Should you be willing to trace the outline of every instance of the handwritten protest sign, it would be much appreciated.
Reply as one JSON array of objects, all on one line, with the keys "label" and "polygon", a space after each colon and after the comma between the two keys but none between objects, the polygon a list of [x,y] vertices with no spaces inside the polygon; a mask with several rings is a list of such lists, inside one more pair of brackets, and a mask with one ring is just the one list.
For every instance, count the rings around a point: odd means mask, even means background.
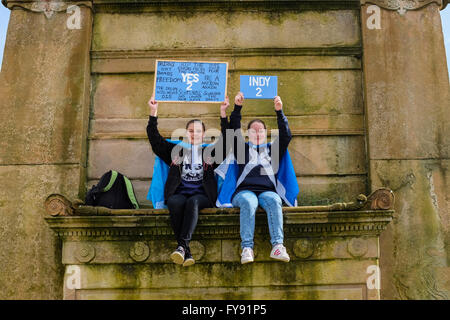
[{"label": "handwritten protest sign", "polygon": [[201,62],[185,61],[163,60],[156,60],[154,89],[156,101],[175,102],[215,103],[224,101],[226,96],[227,84],[228,62]]},{"label": "handwritten protest sign", "polygon": [[244,95],[245,99],[273,99],[277,94],[277,76],[248,75],[240,75],[240,90]]}]

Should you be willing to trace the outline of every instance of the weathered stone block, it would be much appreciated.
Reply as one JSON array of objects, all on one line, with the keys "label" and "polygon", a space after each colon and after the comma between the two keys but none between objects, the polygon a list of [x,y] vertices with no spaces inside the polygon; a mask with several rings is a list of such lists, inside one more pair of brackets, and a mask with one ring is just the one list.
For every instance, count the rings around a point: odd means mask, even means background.
[{"label": "weathered stone block", "polygon": [[[364,147],[364,138],[360,136],[324,136],[320,137],[296,136],[291,141],[289,148],[295,171],[299,175],[330,175],[366,174]],[[91,140],[89,151],[89,168],[88,175],[89,179],[99,179],[102,174],[111,169],[117,170],[134,179],[147,179],[152,177],[153,169],[154,155],[148,140],[120,140],[116,139],[112,140]],[[131,157],[124,157],[119,155],[134,155]]]},{"label": "weathered stone block", "polygon": [[[196,11],[180,6],[175,10],[152,12],[137,14],[121,14],[99,13],[95,15],[93,35],[93,50],[118,50],[131,49],[135,50],[188,48],[224,48],[298,47],[345,46],[354,46],[360,44],[360,32],[357,11],[352,10],[330,11],[301,11],[297,12],[281,11],[274,17],[272,12],[257,12],[253,10],[219,11]],[[277,37],[272,36],[277,33]]]},{"label": "weathered stone block", "polygon": [[63,269],[61,263],[60,243],[44,221],[45,211],[42,204],[48,194],[55,193],[60,193],[72,198],[77,198],[81,171],[78,165],[50,165],[26,166],[0,166],[0,177],[2,184],[0,191],[0,248],[0,267],[2,271],[0,275],[0,299],[57,299],[62,298],[62,289],[61,291]]},{"label": "weathered stone block", "polygon": [[[438,6],[434,3],[419,10],[411,11],[400,17],[396,11],[381,10],[382,30],[371,30],[363,26],[364,46],[365,93],[367,110],[369,149],[372,159],[409,159],[450,158],[450,139],[448,121],[442,121],[450,118],[449,80],[446,63],[440,16]],[[367,21],[368,15],[363,7],[361,20]]]},{"label": "weathered stone block", "polygon": [[324,205],[336,202],[347,202],[352,200],[355,194],[363,194],[367,193],[367,175],[333,176],[325,176],[300,176],[297,180],[300,191],[298,198],[299,205]]},{"label": "weathered stone block", "polygon": [[3,85],[9,87],[9,97],[3,100],[0,115],[2,122],[0,129],[0,164],[82,163],[85,157],[88,112],[86,96],[88,90],[89,68],[89,50],[84,45],[90,41],[90,31],[91,25],[89,8],[81,8],[83,23],[81,30],[71,30],[66,27],[67,16],[63,14],[55,14],[52,19],[47,19],[44,14],[31,13],[20,9],[12,11],[9,26],[2,69]]},{"label": "weathered stone block", "polygon": [[173,59],[178,60],[188,58],[193,61],[228,61],[228,71],[232,73],[244,70],[254,72],[264,70],[268,72],[277,72],[283,70],[297,71],[308,70],[361,70],[361,50],[360,46],[352,47],[338,47],[314,48],[254,48],[250,49],[222,48],[217,49],[205,48],[185,48],[161,50],[152,50],[96,51],[92,51],[92,72],[96,74],[112,74],[154,73],[155,67],[155,59]]},{"label": "weathered stone block", "polygon": [[395,205],[396,213],[393,221],[381,237],[381,262],[384,272],[382,287],[387,297],[398,299],[447,299],[450,295],[448,284],[448,278],[441,272],[446,268],[450,251],[449,240],[450,215],[449,211],[449,160],[372,160],[371,165],[371,179],[374,186],[388,186],[395,192],[397,200]]},{"label": "weathered stone block", "polygon": [[[319,70],[317,71],[275,71],[279,78],[279,94],[283,99],[285,115],[313,115],[363,114],[363,106],[361,88],[361,70]],[[136,75],[99,75],[95,78],[93,90],[94,119],[112,118],[121,119],[143,119],[148,118],[148,102],[153,90],[153,74],[138,74]],[[158,111],[159,118],[169,118],[174,119],[179,117],[188,118],[201,116],[206,117],[219,116],[219,104],[162,103]],[[246,100],[243,112],[243,116],[274,116],[273,102],[269,100]],[[234,96],[239,90],[239,74],[246,74],[246,70],[230,73],[228,88],[228,93],[232,105]]]}]

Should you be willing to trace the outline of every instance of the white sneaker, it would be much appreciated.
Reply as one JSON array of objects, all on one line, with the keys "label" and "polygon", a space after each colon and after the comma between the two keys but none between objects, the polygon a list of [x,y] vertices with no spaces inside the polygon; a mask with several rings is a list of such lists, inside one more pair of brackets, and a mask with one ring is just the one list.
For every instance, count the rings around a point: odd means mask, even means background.
[{"label": "white sneaker", "polygon": [[252,248],[247,247],[243,249],[241,256],[241,264],[244,264],[249,263],[254,261],[254,253]]},{"label": "white sneaker", "polygon": [[273,248],[270,254],[270,256],[271,258],[285,262],[289,262],[290,260],[290,258],[286,251],[286,248],[282,245],[284,244],[276,244]]}]

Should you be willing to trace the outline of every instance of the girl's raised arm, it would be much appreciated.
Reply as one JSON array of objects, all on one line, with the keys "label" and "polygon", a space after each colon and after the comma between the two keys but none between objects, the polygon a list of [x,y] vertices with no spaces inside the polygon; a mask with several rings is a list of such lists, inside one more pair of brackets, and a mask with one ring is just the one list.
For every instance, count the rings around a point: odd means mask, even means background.
[{"label": "girl's raised arm", "polygon": [[165,163],[169,165],[172,163],[171,154],[172,150],[175,145],[167,141],[160,134],[157,127],[157,118],[158,102],[154,98],[154,93],[148,103],[150,108],[150,112],[149,121],[147,127],[147,135],[153,151],[156,155],[162,159]]}]

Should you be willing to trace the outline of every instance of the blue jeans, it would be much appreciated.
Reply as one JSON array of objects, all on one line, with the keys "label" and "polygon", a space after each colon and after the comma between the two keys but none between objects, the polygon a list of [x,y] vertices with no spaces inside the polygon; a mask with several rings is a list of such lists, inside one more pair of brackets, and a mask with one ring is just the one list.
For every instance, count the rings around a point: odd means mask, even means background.
[{"label": "blue jeans", "polygon": [[255,215],[258,204],[267,212],[268,224],[272,247],[276,244],[282,244],[284,239],[283,230],[282,201],[280,197],[277,193],[270,191],[264,192],[257,196],[253,191],[244,190],[235,195],[232,201],[233,207],[240,207],[240,225],[241,247],[244,248],[246,247],[253,248],[254,246]]}]

